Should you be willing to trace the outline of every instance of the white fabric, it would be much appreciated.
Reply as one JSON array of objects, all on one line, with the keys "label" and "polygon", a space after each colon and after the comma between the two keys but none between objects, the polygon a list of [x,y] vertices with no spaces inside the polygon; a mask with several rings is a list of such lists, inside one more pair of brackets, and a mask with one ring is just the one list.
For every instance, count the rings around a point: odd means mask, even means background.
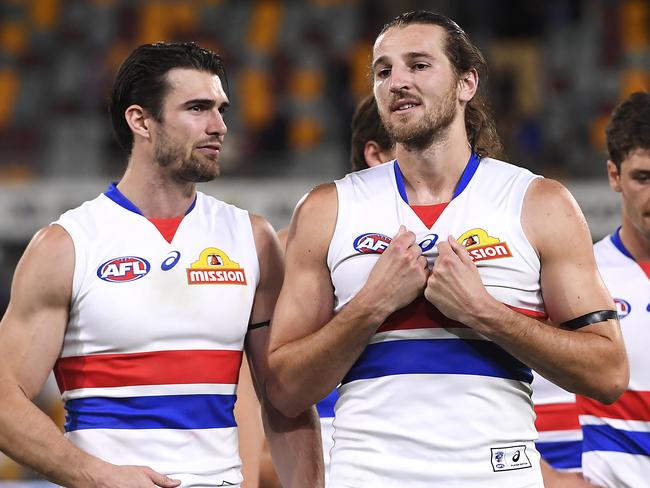
[{"label": "white fabric", "polygon": [[[447,372],[391,373],[343,381],[336,406],[335,441],[331,459],[330,488],[379,488],[401,486],[420,488],[435,486],[456,487],[542,487],[538,453],[533,445],[536,437],[530,385],[525,380],[470,373],[453,374],[454,367],[462,368],[476,359],[470,351],[450,358],[457,361],[454,365],[440,364]],[[539,281],[540,262],[521,227],[521,210],[525,193],[535,174],[494,159],[482,159],[476,172],[462,192],[452,200],[432,228],[428,229],[399,194],[393,163],[351,174],[336,182],[338,197],[338,216],[327,259],[335,292],[335,311],[340,311],[365,283],[379,255],[368,250],[384,248],[402,224],[415,233],[430,263],[434,263],[438,252],[432,241],[442,242],[450,234],[466,243],[475,242],[467,251],[476,256],[494,258],[475,261],[487,290],[497,299],[513,307],[542,315],[544,310]],[[424,370],[447,360],[408,352],[419,344],[441,348],[443,352],[470,344],[492,347],[491,343],[471,330],[448,322],[401,329],[379,330],[350,374],[365,375],[357,367],[371,351],[393,351],[392,347],[403,348],[398,358],[379,353],[379,368],[411,368],[411,360],[418,361]],[[505,248],[511,256],[499,255]]]}]

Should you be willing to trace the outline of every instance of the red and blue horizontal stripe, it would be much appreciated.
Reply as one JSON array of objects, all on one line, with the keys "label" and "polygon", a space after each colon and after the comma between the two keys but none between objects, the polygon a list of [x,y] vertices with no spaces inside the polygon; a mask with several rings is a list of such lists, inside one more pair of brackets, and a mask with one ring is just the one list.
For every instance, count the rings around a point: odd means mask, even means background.
[{"label": "red and blue horizontal stripe", "polygon": [[[557,403],[542,405],[535,405],[536,420],[535,424],[536,428],[540,433],[547,432],[561,433],[566,431],[568,435],[581,429],[576,404],[572,403]],[[541,439],[536,442],[536,446],[542,457],[546,461],[554,468],[560,470],[576,470],[581,468],[582,440],[560,440],[546,441]]]},{"label": "red and blue horizontal stripe", "polygon": [[608,419],[626,421],[632,426],[634,421],[650,423],[650,391],[637,391],[627,390],[613,405],[604,405],[597,401],[584,397],[577,397],[577,401],[581,415],[597,417],[604,420],[604,424],[592,423],[583,423],[582,427],[583,433],[583,448],[584,452],[593,451],[609,451],[650,456],[650,432],[642,429],[636,430],[630,430],[622,428],[617,428],[606,424]]},{"label": "red and blue horizontal stripe", "polygon": [[162,385],[183,385],[200,384],[237,385],[242,352],[234,350],[175,350],[120,354],[102,354],[60,358],[55,365],[55,377],[62,393],[81,389],[97,389],[106,388],[107,396],[98,395],[97,390],[93,390],[93,396],[68,399],[66,403],[67,417],[65,431],[88,429],[200,429],[236,427],[233,411],[236,395],[232,394],[178,394],[178,388],[171,395],[147,395],[116,397],[108,394],[110,388]]},{"label": "red and blue horizontal stripe", "polygon": [[[453,374],[487,376],[521,381],[529,383],[533,381],[531,369],[493,342],[485,340],[445,338],[441,339],[410,339],[390,340],[369,344],[343,380],[344,384],[352,381],[404,374]],[[393,313],[378,330],[378,333],[401,330],[430,329],[468,329],[465,325],[449,319],[423,298],[416,300],[406,307]]]}]

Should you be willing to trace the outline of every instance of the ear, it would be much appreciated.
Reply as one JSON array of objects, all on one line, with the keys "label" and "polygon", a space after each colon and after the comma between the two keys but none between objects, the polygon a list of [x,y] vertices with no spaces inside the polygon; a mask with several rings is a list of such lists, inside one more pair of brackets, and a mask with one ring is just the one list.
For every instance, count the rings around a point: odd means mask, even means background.
[{"label": "ear", "polygon": [[130,105],[125,111],[125,118],[134,135],[134,141],[136,135],[148,139],[150,138],[149,126],[150,120],[149,116],[141,106],[137,105]]},{"label": "ear", "polygon": [[378,165],[384,162],[381,155],[381,149],[378,143],[374,140],[370,140],[365,143],[364,149],[364,158],[368,167],[373,167]]},{"label": "ear", "polygon": [[475,95],[479,85],[479,80],[477,71],[475,69],[471,69],[471,70],[461,75],[458,84],[458,95],[459,101],[464,102],[469,102]]},{"label": "ear", "polygon": [[619,170],[614,162],[608,159],[607,164],[607,171],[610,187],[616,192],[622,192],[620,181],[620,174]]}]

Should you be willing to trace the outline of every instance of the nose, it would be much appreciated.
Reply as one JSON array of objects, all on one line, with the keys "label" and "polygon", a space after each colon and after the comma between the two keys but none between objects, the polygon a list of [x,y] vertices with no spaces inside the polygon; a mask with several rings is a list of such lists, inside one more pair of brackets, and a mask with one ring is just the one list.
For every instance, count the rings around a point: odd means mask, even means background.
[{"label": "nose", "polygon": [[389,88],[391,92],[399,92],[405,89],[408,89],[411,85],[411,75],[410,70],[406,69],[406,67],[398,66],[394,65],[391,69],[389,84]]},{"label": "nose", "polygon": [[224,120],[223,115],[219,110],[215,108],[211,112],[206,129],[206,133],[210,135],[225,136],[227,132],[227,127]]}]

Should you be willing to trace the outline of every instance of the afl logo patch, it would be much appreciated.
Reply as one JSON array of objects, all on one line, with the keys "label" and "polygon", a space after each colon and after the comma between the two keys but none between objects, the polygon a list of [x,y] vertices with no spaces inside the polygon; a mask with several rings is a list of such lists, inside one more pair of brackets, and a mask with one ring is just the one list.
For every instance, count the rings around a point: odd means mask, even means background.
[{"label": "afl logo patch", "polygon": [[353,244],[354,249],[360,253],[375,253],[380,254],[384,252],[392,240],[390,237],[377,233],[367,233],[357,237],[354,241]]},{"label": "afl logo patch", "polygon": [[622,319],[626,317],[631,311],[631,305],[625,300],[617,298],[614,298],[614,300],[619,318],[620,319]]},{"label": "afl logo patch", "polygon": [[114,258],[100,265],[97,271],[97,276],[104,281],[113,282],[128,282],[137,280],[145,276],[150,271],[150,265],[148,261],[142,258],[133,256],[126,256],[124,257]]}]

